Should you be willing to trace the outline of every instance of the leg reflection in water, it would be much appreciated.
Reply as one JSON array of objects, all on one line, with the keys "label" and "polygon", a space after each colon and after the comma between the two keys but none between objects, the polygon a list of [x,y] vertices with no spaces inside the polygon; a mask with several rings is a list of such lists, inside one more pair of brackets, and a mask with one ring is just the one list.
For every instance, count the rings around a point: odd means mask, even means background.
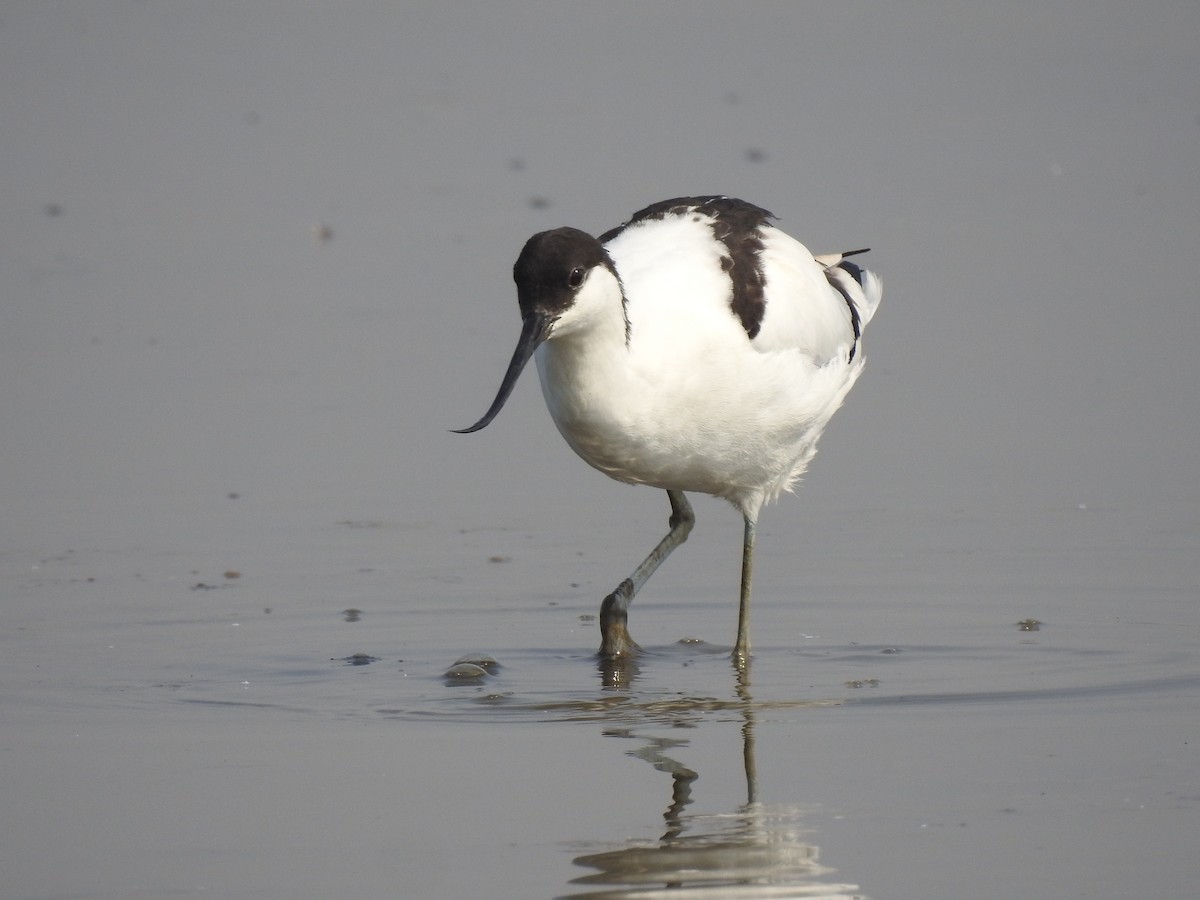
[{"label": "leg reflection in water", "polygon": [[740,680],[738,700],[685,700],[654,704],[643,721],[660,726],[696,725],[712,711],[740,710],[742,717],[743,754],[747,801],[727,814],[687,813],[699,774],[679,761],[674,754],[687,746],[687,740],[642,734],[640,725],[606,729],[606,735],[640,741],[640,746],[628,752],[672,778],[671,801],[664,814],[665,830],[656,842],[632,843],[623,848],[577,857],[573,863],[595,871],[572,880],[572,884],[592,889],[564,895],[564,900],[632,900],[658,896],[666,889],[675,897],[748,899],[752,898],[799,897],[829,900],[866,900],[855,885],[822,880],[835,871],[818,863],[818,847],[802,838],[809,835],[802,822],[804,808],[793,805],[770,805],[760,802],[755,754],[755,705],[749,696],[748,673]]}]

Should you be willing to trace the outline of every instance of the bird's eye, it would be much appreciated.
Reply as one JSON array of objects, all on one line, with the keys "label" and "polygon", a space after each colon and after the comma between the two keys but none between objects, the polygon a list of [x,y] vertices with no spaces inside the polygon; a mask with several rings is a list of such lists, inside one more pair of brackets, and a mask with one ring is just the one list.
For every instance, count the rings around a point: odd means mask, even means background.
[{"label": "bird's eye", "polygon": [[580,286],[584,280],[585,270],[579,266],[571,270],[568,277],[568,283],[571,288],[576,288]]}]

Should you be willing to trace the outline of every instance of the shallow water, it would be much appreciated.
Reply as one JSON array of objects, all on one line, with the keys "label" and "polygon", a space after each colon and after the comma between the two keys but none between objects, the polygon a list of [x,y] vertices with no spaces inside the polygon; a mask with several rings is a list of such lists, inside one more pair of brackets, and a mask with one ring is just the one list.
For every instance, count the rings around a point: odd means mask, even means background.
[{"label": "shallow water", "polygon": [[[314,897],[1183,897],[1194,893],[1200,790],[1200,495],[1195,477],[1200,401],[1192,256],[1196,226],[1194,42],[1200,10],[1071,4],[1040,10],[847,6],[823,11],[688,3],[689,40],[677,39],[683,7],[480,6],[468,20],[454,7],[58,3],[15,5],[0,17],[0,285],[0,801],[0,892],[11,898]],[[617,669],[596,660],[598,603],[663,534],[669,508],[660,492],[615,485],[574,459],[553,430],[531,378],[485,433],[455,436],[490,400],[518,329],[509,267],[528,233],[568,223],[599,231],[653,199],[720,189],[766,205],[816,251],[870,244],[886,297],[866,336],[868,369],[830,428],[806,482],[760,521],[749,672],[730,665],[742,525],[728,506],[697,497],[697,528],[632,605],[631,628],[646,654]]]},{"label": "shallow water", "polygon": [[[185,564],[169,551],[141,572],[139,552],[76,552],[31,564],[16,588],[3,648],[5,797],[21,825],[6,835],[14,896],[310,896],[349,891],[368,895],[640,897],[685,885],[693,896],[1136,896],[1148,882],[1165,895],[1185,896],[1199,794],[1194,780],[1200,675],[1194,652],[1194,589],[1162,577],[1173,554],[1161,554],[1156,584],[1133,585],[1119,553],[1095,553],[1078,591],[1050,587],[1024,604],[1042,623],[1005,614],[1003,592],[957,573],[823,598],[811,615],[835,632],[792,637],[805,605],[779,599],[781,572],[765,575],[756,610],[758,640],[750,673],[739,676],[718,638],[734,626],[735,602],[715,589],[690,600],[671,583],[695,557],[682,549],[634,607],[631,622],[647,653],[616,672],[593,658],[596,629],[584,597],[545,602],[486,578],[417,577],[408,589],[430,596],[428,605],[357,601],[355,611],[280,569],[217,581],[161,575]],[[353,529],[329,525],[330,559],[382,556],[385,527]],[[470,640],[500,664],[476,682],[445,678]],[[1039,568],[1071,563],[1039,551],[1010,558],[1036,582]],[[693,638],[685,643],[650,640],[684,622]],[[843,632],[889,637],[869,644],[844,639]],[[483,562],[482,573],[517,564]]]}]

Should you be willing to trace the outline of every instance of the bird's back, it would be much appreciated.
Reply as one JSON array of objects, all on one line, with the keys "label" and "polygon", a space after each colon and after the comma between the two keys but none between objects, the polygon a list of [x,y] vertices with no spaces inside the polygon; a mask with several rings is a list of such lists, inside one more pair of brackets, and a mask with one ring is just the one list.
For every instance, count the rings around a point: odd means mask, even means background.
[{"label": "bird's back", "polygon": [[837,253],[816,257],[801,243],[774,225],[771,213],[743,201],[722,197],[695,197],[664,201],[641,210],[623,225],[600,236],[622,280],[632,330],[639,319],[680,331],[679,341],[687,340],[687,327],[724,326],[735,320],[741,327],[741,339],[760,352],[799,351],[819,364],[830,359],[843,347],[849,355],[878,304],[882,289],[876,276]]}]

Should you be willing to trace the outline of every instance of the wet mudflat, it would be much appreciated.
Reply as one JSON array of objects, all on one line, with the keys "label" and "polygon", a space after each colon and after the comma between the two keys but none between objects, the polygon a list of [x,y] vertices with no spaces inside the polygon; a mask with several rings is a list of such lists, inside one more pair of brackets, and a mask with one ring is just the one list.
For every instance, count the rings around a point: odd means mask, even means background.
[{"label": "wet mudflat", "polygon": [[[690,41],[676,40],[681,8],[481,7],[465,24],[461,12],[347,5],[332,9],[62,3],[18,5],[0,18],[0,248],[0,873],[11,898],[312,897],[1069,897],[1188,896],[1195,882],[1200,772],[1200,500],[1194,471],[1200,412],[1194,282],[1197,12],[1068,6],[1027,14],[842,6],[821,16],[778,5],[751,16],[689,3]],[[713,189],[763,204],[817,251],[869,245],[886,294],[867,338],[867,370],[828,432],[804,485],[762,514],[756,561],[753,664],[745,674],[731,666],[742,524],[728,506],[697,497],[697,528],[633,603],[630,628],[646,654],[621,668],[596,661],[598,603],[664,532],[669,509],[662,493],[619,485],[586,468],[560,443],[530,377],[487,433],[456,436],[490,397],[519,326],[509,267],[530,232],[569,223],[599,233],[649,201]]]}]

